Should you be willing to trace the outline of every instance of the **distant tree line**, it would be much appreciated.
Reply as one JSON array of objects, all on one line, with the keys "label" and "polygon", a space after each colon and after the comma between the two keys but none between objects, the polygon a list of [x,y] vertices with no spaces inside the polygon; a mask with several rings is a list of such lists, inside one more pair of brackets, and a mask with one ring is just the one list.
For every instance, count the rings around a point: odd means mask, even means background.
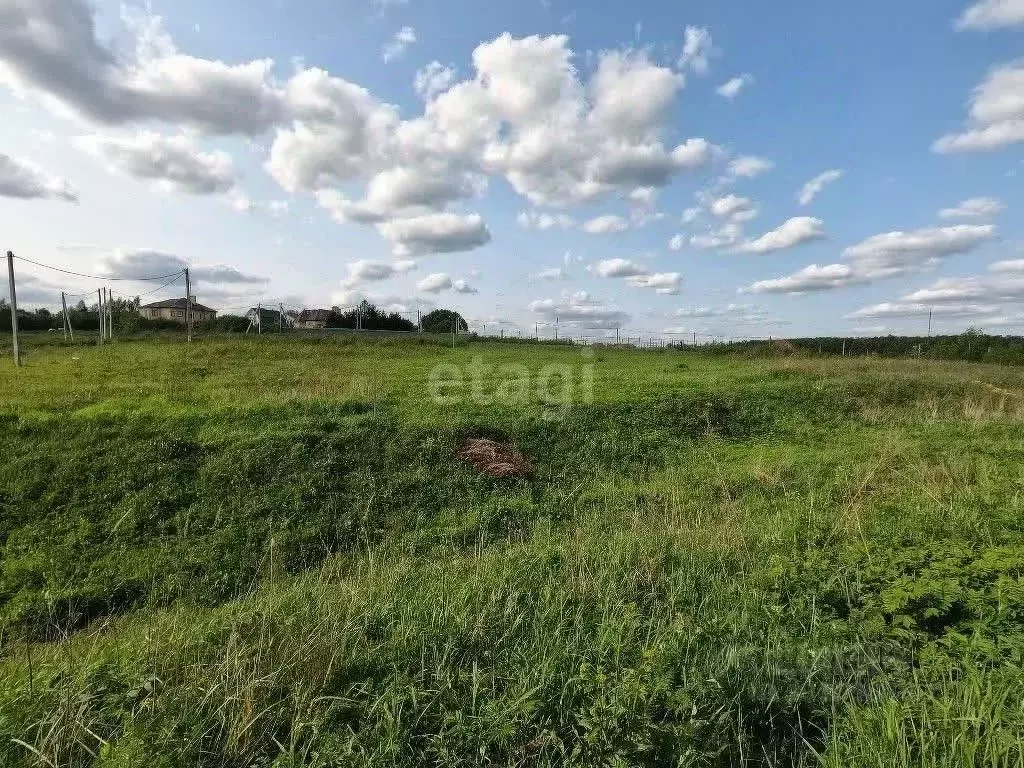
[{"label": "distant tree line", "polygon": [[[399,312],[387,312],[364,299],[356,308],[345,310],[335,307],[328,313],[327,328],[340,329],[353,329],[360,328],[364,330],[383,331],[410,332],[418,330],[416,323],[404,317]],[[437,309],[422,316],[420,321],[424,332],[431,333],[449,333],[454,329],[461,333],[468,332],[468,323],[458,312],[446,309]]]},{"label": "distant tree line", "polygon": [[929,359],[970,361],[1012,365],[1024,365],[1024,337],[988,335],[977,329],[970,328],[961,334],[926,337],[916,336],[850,337],[818,337],[781,339],[775,342],[747,341],[701,346],[700,351],[725,354],[738,351],[754,355],[789,353],[832,355],[874,355],[882,357],[920,357]]},{"label": "distant tree line", "polygon": [[[148,320],[139,313],[140,299],[136,298],[116,298],[110,303],[115,332],[128,334],[144,330],[180,329],[181,325],[168,320]],[[19,329],[26,332],[54,330],[59,331],[63,328],[63,311],[53,312],[47,308],[39,308],[32,311],[19,309],[18,316]],[[87,304],[83,299],[76,304],[69,304],[68,315],[73,329],[87,331],[96,330],[99,326],[98,304]],[[9,324],[4,321],[9,311],[9,305],[6,299],[0,299],[0,328],[10,332]]]},{"label": "distant tree line", "polygon": [[[53,327],[61,328],[60,314],[54,315],[47,309],[43,308],[35,311],[18,310],[18,321],[19,329],[25,331],[46,331]],[[9,317],[10,306],[6,299],[0,299],[0,332],[11,333]]]},{"label": "distant tree line", "polygon": [[[380,331],[418,331],[417,324],[395,312],[387,312],[364,300],[357,308],[345,310],[336,307],[328,312],[327,327],[334,329],[357,329]],[[115,333],[129,334],[149,330],[181,330],[181,324],[172,320],[144,318],[140,313],[140,299],[117,298],[111,304]],[[33,311],[19,310],[19,328],[25,332],[55,330],[60,331],[63,327],[63,312],[41,308]],[[468,323],[458,312],[446,309],[438,309],[424,315],[421,320],[424,331],[430,333],[450,333],[454,328],[460,333],[468,332]],[[197,331],[215,333],[244,333],[250,326],[247,316],[224,314],[196,325]],[[69,306],[68,313],[73,329],[89,331],[99,328],[98,305],[80,301]],[[0,332],[10,332],[10,327],[6,320],[9,309],[7,299],[0,299]]]},{"label": "distant tree line", "polygon": [[346,311],[334,306],[330,311],[327,320],[327,327],[337,329],[356,329],[386,331],[417,331],[417,325],[396,312],[389,313],[380,309],[375,305],[365,300],[355,308]]},{"label": "distant tree line", "polygon": [[[53,312],[46,308],[39,308],[33,311],[18,309],[18,329],[28,332],[33,331],[60,330],[63,326],[63,311]],[[98,328],[99,316],[96,303],[89,307],[83,300],[74,305],[70,305],[68,312],[73,328],[80,329]],[[137,306],[133,302],[118,298],[113,304],[115,320],[129,311],[137,312]],[[11,307],[6,299],[0,298],[0,329],[10,332],[8,317]]]},{"label": "distant tree line", "polygon": [[909,357],[918,356],[932,359],[972,361],[1019,365],[1024,364],[1024,336],[989,336],[976,328],[970,328],[961,334],[926,337],[890,336],[866,338],[826,338],[790,339],[791,343],[805,350],[835,355],[842,354],[845,342],[846,354],[872,354],[884,357]]}]

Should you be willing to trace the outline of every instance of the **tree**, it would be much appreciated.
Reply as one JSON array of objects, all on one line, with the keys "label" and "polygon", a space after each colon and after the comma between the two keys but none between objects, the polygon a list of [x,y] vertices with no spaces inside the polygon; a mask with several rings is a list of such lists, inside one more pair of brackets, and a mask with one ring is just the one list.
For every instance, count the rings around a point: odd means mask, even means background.
[{"label": "tree", "polygon": [[423,316],[421,321],[423,331],[433,333],[451,333],[453,329],[459,332],[464,332],[468,331],[468,325],[465,319],[456,311],[447,309],[437,309]]},{"label": "tree", "polygon": [[18,319],[19,329],[27,332],[32,331],[45,331],[55,327],[55,319],[51,312],[45,308],[40,308],[34,311],[23,310],[19,309],[18,314]]},{"label": "tree", "polygon": [[338,307],[332,307],[327,322],[327,327],[334,328],[357,329],[380,331],[416,331],[416,325],[396,312],[387,313],[379,309],[373,304],[363,300],[357,308],[344,311]]}]

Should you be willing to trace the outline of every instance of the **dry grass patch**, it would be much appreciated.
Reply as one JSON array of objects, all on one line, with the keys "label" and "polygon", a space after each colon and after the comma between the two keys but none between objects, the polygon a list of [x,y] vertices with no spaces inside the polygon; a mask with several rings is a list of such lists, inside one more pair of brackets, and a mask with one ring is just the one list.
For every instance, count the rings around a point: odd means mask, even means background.
[{"label": "dry grass patch", "polygon": [[479,438],[472,438],[464,441],[460,446],[457,454],[459,458],[472,464],[481,473],[494,478],[527,477],[533,474],[533,467],[524,455],[510,446],[489,439]]}]

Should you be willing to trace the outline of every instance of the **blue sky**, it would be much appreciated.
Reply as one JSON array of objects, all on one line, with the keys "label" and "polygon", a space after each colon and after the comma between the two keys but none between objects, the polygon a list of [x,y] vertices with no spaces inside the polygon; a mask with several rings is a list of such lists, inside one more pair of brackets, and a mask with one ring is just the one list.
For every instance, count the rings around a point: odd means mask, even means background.
[{"label": "blue sky", "polygon": [[[557,319],[565,334],[699,334],[738,337],[921,332],[932,310],[936,331],[957,332],[971,325],[1013,334],[1024,330],[1024,219],[1019,215],[1024,154],[1024,0],[761,4],[722,2],[585,4],[539,0],[486,6],[457,0],[154,1],[147,6],[73,0],[0,0],[0,187],[4,248],[34,260],[92,274],[141,277],[192,264],[200,300],[225,311],[281,302],[293,307],[348,305],[363,297],[403,312],[451,305],[478,324],[526,329]],[[19,264],[22,303],[31,306],[59,302],[59,291],[94,290],[98,283]],[[115,291],[135,295],[152,284],[118,282]]]}]

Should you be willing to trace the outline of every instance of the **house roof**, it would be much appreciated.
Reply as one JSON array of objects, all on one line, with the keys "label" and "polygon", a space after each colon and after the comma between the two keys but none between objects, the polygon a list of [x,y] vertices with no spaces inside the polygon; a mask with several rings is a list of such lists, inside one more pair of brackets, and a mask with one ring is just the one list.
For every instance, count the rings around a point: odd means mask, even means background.
[{"label": "house roof", "polygon": [[[144,305],[139,308],[148,309],[166,309],[185,310],[188,305],[187,298],[176,298],[156,302]],[[207,307],[194,301],[192,305],[194,311],[207,312],[216,312],[211,308]]]},{"label": "house roof", "polygon": [[313,322],[327,322],[330,317],[330,310],[324,309],[308,309],[301,312],[298,317],[298,322],[302,323]]}]

